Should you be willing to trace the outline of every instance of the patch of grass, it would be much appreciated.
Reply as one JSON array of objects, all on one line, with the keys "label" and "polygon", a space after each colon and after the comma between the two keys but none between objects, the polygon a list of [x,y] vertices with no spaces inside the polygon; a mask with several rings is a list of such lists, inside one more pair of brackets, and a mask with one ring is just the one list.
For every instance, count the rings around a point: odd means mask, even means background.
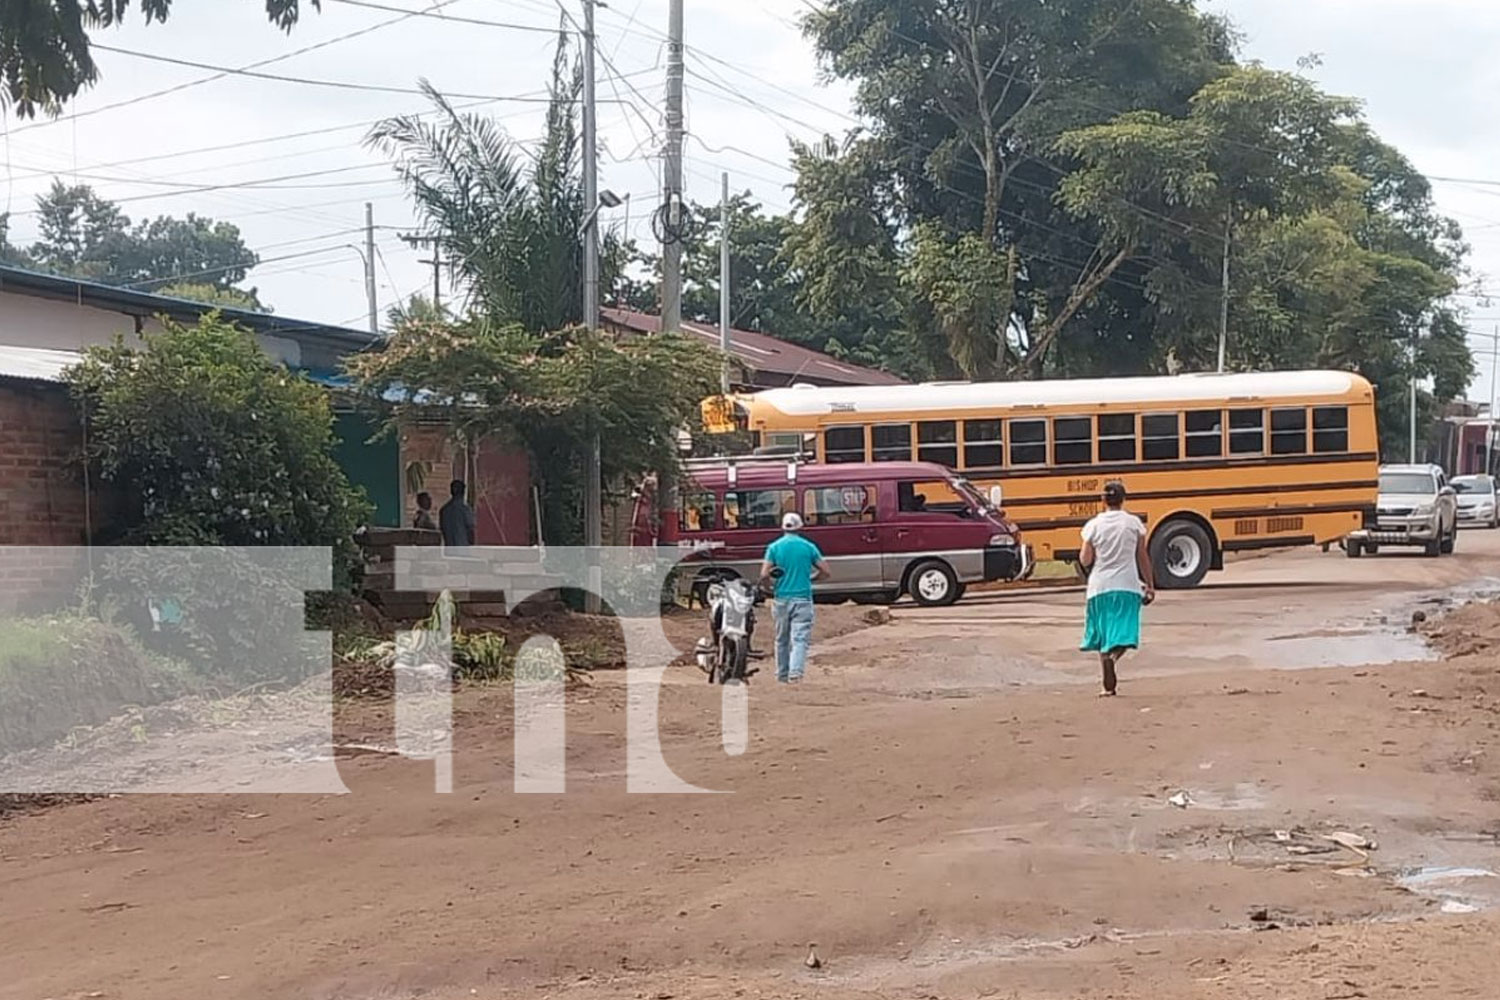
[{"label": "patch of grass", "polygon": [[66,737],[74,728],[101,724],[128,707],[154,704],[195,690],[197,682],[178,663],[146,651],[126,627],[76,615],[61,615],[52,617],[0,619],[0,752],[38,747]]}]

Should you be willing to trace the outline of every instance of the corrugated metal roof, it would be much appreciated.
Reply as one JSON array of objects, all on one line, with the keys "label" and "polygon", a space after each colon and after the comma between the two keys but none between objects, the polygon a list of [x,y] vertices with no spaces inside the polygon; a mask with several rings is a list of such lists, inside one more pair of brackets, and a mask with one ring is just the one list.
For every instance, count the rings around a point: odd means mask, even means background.
[{"label": "corrugated metal roof", "polygon": [[[731,331],[731,353],[750,370],[773,373],[787,377],[789,381],[845,385],[905,385],[903,379],[889,373],[841,361],[826,354],[761,333],[736,329]],[[619,309],[606,309],[601,313],[606,321],[639,333],[656,333],[661,329],[659,316]],[[685,321],[681,328],[716,347],[721,343],[718,328]]]},{"label": "corrugated metal roof", "polygon": [[82,358],[81,353],[51,349],[7,346],[0,346],[0,378],[5,378],[41,382],[60,382],[63,370],[78,363]]}]

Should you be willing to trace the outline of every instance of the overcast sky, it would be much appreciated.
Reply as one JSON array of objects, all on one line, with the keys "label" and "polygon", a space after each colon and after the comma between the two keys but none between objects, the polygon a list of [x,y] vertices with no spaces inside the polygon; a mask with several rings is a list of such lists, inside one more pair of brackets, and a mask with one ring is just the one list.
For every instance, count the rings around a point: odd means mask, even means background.
[{"label": "overcast sky", "polygon": [[[89,183],[136,218],[192,211],[235,222],[264,261],[247,282],[281,315],[356,326],[366,323],[360,244],[364,201],[374,204],[380,308],[431,286],[431,272],[400,238],[415,222],[388,165],[361,145],[369,124],[380,117],[426,109],[420,96],[225,76],[203,69],[99,51],[102,80],[54,122],[14,123],[5,140],[5,198],[16,243],[34,238],[34,199],[54,175]],[[1214,0],[1204,7],[1230,15],[1245,36],[1243,55],[1279,69],[1295,69],[1299,57],[1317,53],[1322,63],[1310,72],[1326,90],[1360,98],[1374,127],[1434,179],[1437,202],[1467,230],[1479,282],[1500,291],[1500,148],[1493,104],[1500,87],[1500,4],[1483,0]],[[287,36],[268,25],[259,0],[178,1],[167,25],[141,26],[135,10],[127,27],[97,34],[101,44],[192,63],[240,67],[322,46],[261,67],[261,72],[400,89],[426,77],[461,104],[479,101],[524,145],[542,134],[543,95],[561,12],[555,0],[450,0],[430,16],[411,16],[329,0]],[[795,26],[804,0],[687,0],[687,193],[697,201],[717,200],[722,170],[774,212],[788,210],[787,138],[808,140],[849,127],[847,88],[821,85],[812,51]],[[600,184],[630,199],[604,219],[649,242],[646,220],[659,187],[666,0],[615,0],[598,12],[600,127],[606,149]],[[1500,320],[1500,306],[1467,297],[1482,372],[1471,395],[1490,398],[1491,336]],[[369,0],[381,7],[434,10],[422,0]],[[444,15],[540,28],[535,31],[443,20]],[[563,0],[573,17],[581,16],[575,0]]]}]

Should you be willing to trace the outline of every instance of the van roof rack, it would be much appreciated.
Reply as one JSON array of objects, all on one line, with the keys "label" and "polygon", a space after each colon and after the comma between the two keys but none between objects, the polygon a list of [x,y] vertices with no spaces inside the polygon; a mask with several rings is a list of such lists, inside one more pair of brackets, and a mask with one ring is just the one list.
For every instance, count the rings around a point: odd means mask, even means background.
[{"label": "van roof rack", "polygon": [[687,469],[725,469],[731,485],[735,484],[739,466],[763,467],[781,465],[786,467],[788,483],[796,482],[798,466],[812,461],[816,457],[813,453],[789,447],[758,448],[754,454],[731,456],[713,456],[683,459],[682,464]]}]

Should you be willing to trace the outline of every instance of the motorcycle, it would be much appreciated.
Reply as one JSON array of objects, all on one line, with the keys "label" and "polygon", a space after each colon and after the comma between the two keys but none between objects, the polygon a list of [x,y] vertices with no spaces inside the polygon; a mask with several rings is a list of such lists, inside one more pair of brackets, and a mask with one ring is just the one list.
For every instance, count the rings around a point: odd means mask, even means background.
[{"label": "motorcycle", "polygon": [[736,576],[721,575],[709,580],[705,592],[711,637],[699,638],[695,650],[695,659],[699,668],[707,674],[709,684],[745,683],[759,670],[748,666],[749,660],[760,657],[751,651],[750,646],[756,623],[756,606],[763,602],[765,595],[754,583]]}]

